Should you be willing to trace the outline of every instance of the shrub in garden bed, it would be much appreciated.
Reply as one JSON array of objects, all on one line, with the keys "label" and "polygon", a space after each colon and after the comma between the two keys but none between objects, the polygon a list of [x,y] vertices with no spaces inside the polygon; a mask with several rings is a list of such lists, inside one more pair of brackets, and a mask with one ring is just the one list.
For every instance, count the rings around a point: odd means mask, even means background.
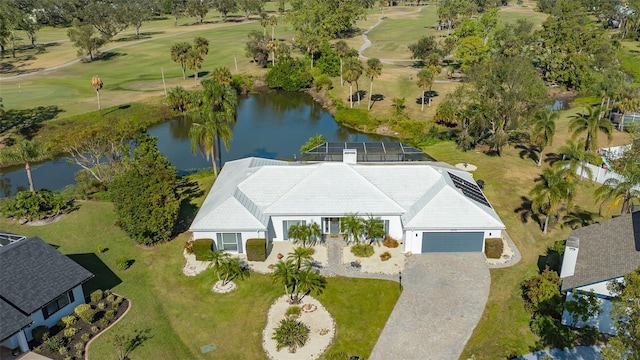
[{"label": "shrub in garden bed", "polygon": [[355,256],[362,257],[371,257],[374,253],[374,249],[372,245],[366,244],[356,244],[351,247],[351,251]]},{"label": "shrub in garden bed", "polygon": [[[101,296],[99,301],[93,301],[87,304],[81,304],[74,309],[75,315],[71,314],[65,317],[53,327],[49,329],[42,327],[39,331],[44,335],[40,335],[40,340],[34,336],[34,340],[29,344],[35,351],[53,360],[79,360],[84,358],[85,345],[88,341],[114,322],[123,314],[128,306],[128,300],[116,296],[112,294],[108,294],[112,300],[111,304],[115,304],[116,306],[111,305],[109,311],[98,310],[98,304],[101,303],[105,304],[105,299]],[[92,298],[98,299],[97,295]],[[79,317],[82,321],[77,321]],[[83,321],[91,319],[89,322]]]},{"label": "shrub in garden bed", "polygon": [[400,245],[399,244],[398,240],[395,239],[387,234],[386,234],[384,239],[383,241],[383,245],[388,248],[396,248]]},{"label": "shrub in garden bed", "polygon": [[382,252],[384,253],[380,254],[381,261],[387,261],[391,258],[391,254],[387,251],[388,252]]},{"label": "shrub in garden bed", "polygon": [[209,254],[212,250],[213,239],[199,239],[192,242],[192,249],[193,253],[198,261],[206,261]]},{"label": "shrub in garden bed", "polygon": [[503,242],[502,238],[487,238],[485,241],[485,254],[487,258],[492,259],[498,259],[502,256],[503,250]]}]

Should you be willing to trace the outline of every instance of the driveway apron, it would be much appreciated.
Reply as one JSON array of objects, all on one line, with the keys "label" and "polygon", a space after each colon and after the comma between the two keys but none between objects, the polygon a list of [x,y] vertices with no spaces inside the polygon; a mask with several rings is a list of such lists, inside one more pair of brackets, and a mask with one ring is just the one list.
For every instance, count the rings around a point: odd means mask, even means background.
[{"label": "driveway apron", "polygon": [[402,283],[404,289],[369,359],[374,360],[444,359],[449,360],[459,358],[466,344],[482,315],[489,294],[490,282],[490,274],[482,253],[428,253],[415,255],[408,258],[405,270],[402,275]]}]

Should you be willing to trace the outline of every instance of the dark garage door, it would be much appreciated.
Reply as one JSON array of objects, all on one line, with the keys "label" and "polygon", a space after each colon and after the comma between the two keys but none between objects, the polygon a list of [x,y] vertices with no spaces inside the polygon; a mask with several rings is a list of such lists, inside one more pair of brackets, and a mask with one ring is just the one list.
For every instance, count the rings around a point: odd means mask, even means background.
[{"label": "dark garage door", "polygon": [[422,243],[422,253],[431,252],[479,252],[483,251],[483,232],[452,232],[448,233],[434,232],[423,232]]}]

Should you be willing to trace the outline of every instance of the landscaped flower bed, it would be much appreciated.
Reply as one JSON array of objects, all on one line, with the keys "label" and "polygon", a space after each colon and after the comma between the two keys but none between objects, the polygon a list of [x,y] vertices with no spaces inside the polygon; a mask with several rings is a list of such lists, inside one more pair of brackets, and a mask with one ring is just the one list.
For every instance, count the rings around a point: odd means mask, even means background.
[{"label": "landscaped flower bed", "polygon": [[72,314],[64,317],[54,326],[46,331],[40,342],[40,336],[34,336],[34,340],[30,344],[34,351],[54,360],[75,360],[84,359],[86,344],[93,338],[102,332],[121,317],[129,306],[129,301],[122,297],[108,293],[104,294],[99,290],[91,294],[91,302],[77,307]]}]

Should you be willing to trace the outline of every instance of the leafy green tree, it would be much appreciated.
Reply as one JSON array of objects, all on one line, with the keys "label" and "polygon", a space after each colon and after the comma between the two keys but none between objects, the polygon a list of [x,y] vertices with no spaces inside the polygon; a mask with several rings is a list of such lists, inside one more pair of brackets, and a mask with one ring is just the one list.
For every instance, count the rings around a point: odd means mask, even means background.
[{"label": "leafy green tree", "polygon": [[619,102],[618,106],[622,113],[618,127],[619,130],[622,131],[624,130],[624,123],[626,114],[630,112],[637,112],[640,108],[640,99],[636,97],[625,97]]},{"label": "leafy green tree", "polygon": [[114,203],[119,226],[133,239],[137,242],[149,245],[169,240],[172,235],[177,220],[180,203],[180,199],[177,193],[177,171],[157,149],[157,139],[147,135],[140,135],[136,140],[136,144],[128,169],[109,184],[108,191],[110,200]]},{"label": "leafy green tree", "polygon": [[370,79],[370,89],[368,99],[368,110],[372,109],[371,108],[371,99],[373,95],[373,83],[374,79],[380,76],[382,72],[382,67],[383,67],[382,63],[379,59],[375,58],[371,58],[367,60],[367,67],[365,71],[366,76]]},{"label": "leafy green tree", "polygon": [[422,36],[416,43],[408,45],[408,47],[412,54],[412,58],[415,59],[423,60],[427,59],[431,54],[436,54],[439,59],[443,54],[443,52],[440,46],[436,40],[434,36]]},{"label": "leafy green tree", "polygon": [[[245,21],[249,21],[249,16],[253,14],[259,14],[263,13],[263,7],[264,3],[263,0],[239,0],[238,3],[240,10],[244,12],[245,16]],[[266,26],[265,29],[266,31]]]},{"label": "leafy green tree", "polygon": [[296,34],[296,38],[302,41],[311,36],[316,36],[322,39],[332,39],[344,37],[353,32],[357,20],[366,14],[366,10],[360,0],[327,0],[323,1],[309,0],[290,0],[291,8],[286,15],[288,21],[292,26]]},{"label": "leafy green tree", "polygon": [[365,234],[364,220],[356,214],[347,214],[340,219],[340,231],[344,236],[347,243],[352,242],[356,244],[360,244],[361,237]]},{"label": "leafy green tree", "polygon": [[535,114],[535,121],[532,133],[532,139],[539,148],[540,150],[537,166],[540,167],[542,163],[544,148],[548,146],[552,145],[556,129],[556,122],[559,118],[559,113],[549,110],[542,110]]},{"label": "leafy green tree", "polygon": [[101,33],[102,37],[105,41],[109,41],[128,27],[129,22],[125,15],[125,5],[129,2],[126,0],[112,0],[110,1],[92,1],[88,2],[81,8],[80,13],[77,18],[82,19],[83,24],[90,24]]},{"label": "leafy green tree", "polygon": [[556,170],[550,167],[544,169],[542,175],[538,178],[534,187],[529,193],[534,196],[532,204],[534,211],[544,214],[545,218],[543,226],[543,234],[548,234],[549,218],[558,216],[560,211],[563,206],[570,208],[571,203],[575,194],[574,184],[566,179],[567,170]]},{"label": "leafy green tree", "polygon": [[343,77],[345,81],[349,83],[349,91],[350,107],[353,108],[353,85],[354,81],[357,85],[357,82],[364,70],[363,66],[359,59],[355,58],[349,58],[344,62],[343,73]]},{"label": "leafy green tree", "polygon": [[459,40],[456,52],[456,58],[460,63],[460,71],[467,72],[475,65],[482,63],[489,58],[489,47],[484,44],[484,40],[478,36],[469,36]]},{"label": "leafy green tree", "polygon": [[312,85],[313,78],[306,63],[300,59],[286,58],[286,57],[279,60],[277,64],[269,70],[265,76],[265,80],[269,85],[270,88],[281,89],[288,91],[299,91],[300,89],[307,88]]},{"label": "leafy green tree", "polygon": [[203,23],[206,16],[210,9],[211,3],[210,1],[196,0],[186,0],[185,11],[186,15],[195,17],[199,23]]},{"label": "leafy green tree", "polygon": [[172,61],[180,64],[184,81],[186,78],[186,71],[188,59],[188,52],[192,49],[192,45],[187,42],[182,42],[178,43],[175,43],[171,48],[170,52]]},{"label": "leafy green tree", "polygon": [[610,142],[612,138],[613,128],[611,121],[603,116],[605,111],[605,109],[601,107],[596,107],[586,106],[585,109],[587,113],[578,114],[571,119],[569,123],[569,130],[572,134],[574,139],[579,135],[586,132],[585,151],[593,150],[597,150],[599,145],[598,136],[600,132],[604,133]]},{"label": "leafy green tree", "polygon": [[44,189],[37,191],[20,191],[13,197],[4,199],[0,204],[0,210],[4,216],[16,218],[16,219],[30,221],[52,216],[56,216],[71,208],[70,202],[65,201],[61,194],[53,192]]},{"label": "leafy green tree", "polygon": [[77,21],[74,21],[74,26],[67,31],[68,38],[74,43],[74,47],[78,48],[78,57],[87,53],[92,61],[94,59],[93,55],[99,48],[105,44],[105,40],[101,37],[94,36],[95,34],[95,29],[90,25],[81,23]]},{"label": "leafy green tree", "polygon": [[225,21],[227,20],[228,14],[234,12],[238,10],[238,2],[235,0],[213,0],[212,2],[213,6],[220,14],[222,20]]},{"label": "leafy green tree", "polygon": [[624,275],[624,280],[611,282],[608,289],[614,294],[613,308],[610,314],[618,334],[609,340],[607,348],[603,349],[602,356],[604,360],[624,359],[631,360],[640,360],[640,267],[629,273]]},{"label": "leafy green tree", "polygon": [[335,43],[335,50],[340,60],[340,79],[341,85],[342,87],[344,83],[343,76],[343,61],[344,57],[346,57],[349,52],[350,48],[347,43],[343,40],[340,40]]},{"label": "leafy green tree", "polygon": [[143,23],[150,20],[153,14],[156,5],[157,5],[155,0],[137,0],[135,1],[130,1],[124,2],[122,10],[124,19],[128,25],[133,27],[136,32],[136,38],[140,37],[140,29]]},{"label": "leafy green tree", "polygon": [[571,300],[564,303],[565,310],[569,313],[572,319],[571,327],[576,327],[579,321],[585,322],[592,317],[598,317],[601,312],[600,303],[596,294],[592,291],[582,293],[578,293],[576,289],[572,289],[573,296]]},{"label": "leafy green tree", "polygon": [[49,159],[51,156],[51,152],[40,143],[32,140],[23,139],[11,147],[7,147],[0,151],[0,164],[8,164],[23,163],[27,174],[30,191],[35,191],[32,177],[31,164]]},{"label": "leafy green tree", "polygon": [[524,299],[525,299],[530,310],[536,313],[560,315],[563,299],[560,289],[561,280],[557,272],[546,268],[542,273],[524,281],[522,285]]},{"label": "leafy green tree", "polygon": [[252,30],[248,35],[249,40],[245,46],[245,56],[253,59],[254,63],[261,67],[265,68],[268,62],[269,52],[267,47],[268,41],[267,35],[259,32],[260,31]]},{"label": "leafy green tree", "polygon": [[198,74],[200,68],[201,70],[204,60],[201,54],[198,50],[194,48],[190,48],[186,55],[186,67],[189,69],[194,71],[194,80],[197,85],[198,81]]},{"label": "leafy green tree", "polygon": [[326,138],[321,134],[316,134],[307,141],[300,149],[300,153],[303,153],[316,147],[325,143],[326,142]]},{"label": "leafy green tree", "polygon": [[164,13],[173,15],[174,21],[174,26],[178,26],[178,20],[184,15],[185,11],[185,0],[162,0],[162,9]]},{"label": "leafy green tree", "polygon": [[295,353],[297,348],[303,346],[308,342],[310,335],[310,328],[302,322],[295,320],[286,318],[281,320],[278,326],[274,330],[272,339],[276,341],[276,347],[278,351],[287,346],[289,353]]}]

